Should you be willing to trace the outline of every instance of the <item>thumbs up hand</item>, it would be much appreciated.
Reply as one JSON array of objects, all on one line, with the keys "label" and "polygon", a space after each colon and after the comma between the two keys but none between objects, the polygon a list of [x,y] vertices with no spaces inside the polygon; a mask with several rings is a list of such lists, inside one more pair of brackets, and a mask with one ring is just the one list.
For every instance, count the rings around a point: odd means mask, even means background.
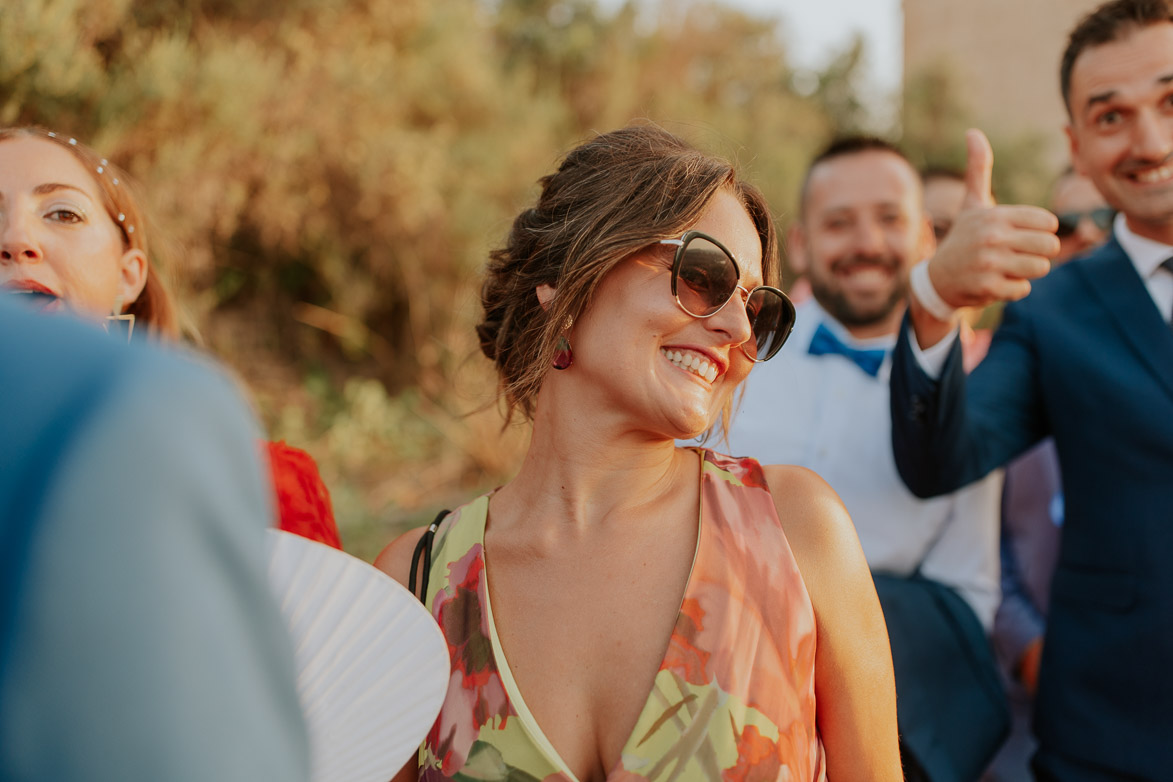
[{"label": "thumbs up hand", "polygon": [[971,129],[966,132],[967,162],[965,173],[966,196],[963,202],[963,210],[995,206],[995,202],[992,193],[993,152],[988,140],[979,129]]},{"label": "thumbs up hand", "polygon": [[996,205],[991,193],[993,154],[988,140],[980,130],[972,129],[966,133],[967,150],[966,193],[962,211],[949,234],[942,242],[928,265],[929,277],[941,298],[952,307],[983,306],[996,301],[1011,301],[1025,297],[1030,291],[1030,280],[1043,276],[1050,270],[1050,258],[1059,253],[1059,242],[1055,234],[1059,223],[1053,214],[1039,207],[1020,205]]}]

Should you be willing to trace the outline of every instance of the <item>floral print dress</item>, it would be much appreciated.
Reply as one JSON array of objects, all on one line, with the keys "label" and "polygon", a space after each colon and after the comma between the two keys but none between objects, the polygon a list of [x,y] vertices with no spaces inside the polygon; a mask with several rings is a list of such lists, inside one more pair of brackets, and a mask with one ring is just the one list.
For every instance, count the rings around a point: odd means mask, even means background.
[{"label": "floral print dress", "polygon": [[[698,545],[682,605],[662,663],[636,725],[608,779],[612,782],[687,780],[825,781],[823,746],[816,728],[814,676],[816,634],[812,607],[758,462],[702,451]],[[488,507],[487,494],[451,513],[436,532],[427,603],[447,639],[453,667],[446,700],[419,753],[421,780],[571,781],[575,779],[530,714],[511,675],[494,628],[485,575],[484,538]]]}]

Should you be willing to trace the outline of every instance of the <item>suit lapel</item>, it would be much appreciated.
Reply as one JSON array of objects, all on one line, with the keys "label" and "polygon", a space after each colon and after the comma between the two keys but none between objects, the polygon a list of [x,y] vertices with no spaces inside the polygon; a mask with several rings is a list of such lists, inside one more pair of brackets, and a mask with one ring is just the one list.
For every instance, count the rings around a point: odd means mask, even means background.
[{"label": "suit lapel", "polygon": [[1150,293],[1131,262],[1113,236],[1099,252],[1079,264],[1076,269],[1083,273],[1094,296],[1098,298],[1108,311],[1126,340],[1149,368],[1158,378],[1169,393],[1173,396],[1173,331],[1154,306]]}]

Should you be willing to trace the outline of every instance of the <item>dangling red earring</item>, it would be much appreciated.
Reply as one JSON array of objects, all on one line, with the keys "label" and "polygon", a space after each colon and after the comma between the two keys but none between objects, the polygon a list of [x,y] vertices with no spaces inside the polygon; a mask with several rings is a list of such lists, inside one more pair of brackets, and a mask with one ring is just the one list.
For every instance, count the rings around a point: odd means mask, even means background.
[{"label": "dangling red earring", "polygon": [[569,341],[565,335],[561,335],[557,342],[552,363],[553,368],[557,370],[564,370],[570,367],[573,362],[573,353]]}]

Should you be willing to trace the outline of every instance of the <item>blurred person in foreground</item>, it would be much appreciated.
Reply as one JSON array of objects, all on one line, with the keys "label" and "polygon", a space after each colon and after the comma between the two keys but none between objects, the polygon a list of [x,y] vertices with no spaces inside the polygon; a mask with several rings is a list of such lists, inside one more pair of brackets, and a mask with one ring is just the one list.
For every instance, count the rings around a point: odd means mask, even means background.
[{"label": "blurred person in foreground", "polygon": [[[4,247],[0,271],[0,288],[18,294],[44,312],[68,311],[129,336],[143,332],[160,339],[179,340],[180,330],[174,299],[152,263],[147,216],[125,173],[72,137],[35,127],[0,129],[0,205],[3,209],[0,237]],[[341,548],[328,493],[310,456],[282,442],[264,442],[272,472],[279,528]]]},{"label": "blurred person in foreground", "polygon": [[765,462],[801,465],[821,475],[840,496],[852,518],[884,608],[895,666],[899,725],[907,776],[917,779],[976,778],[999,745],[1009,720],[988,635],[998,601],[998,516],[1002,477],[994,475],[954,494],[930,500],[915,498],[901,482],[892,457],[888,378],[891,353],[905,309],[908,268],[933,253],[934,242],[917,171],[898,148],[879,137],[851,136],[835,140],[809,164],[800,195],[799,217],[788,236],[792,265],[810,278],[814,300],[801,305],[789,349],[751,374],[728,433],[731,452],[755,454]]},{"label": "blurred person in foreground", "polygon": [[[1040,780],[1167,780],[1173,764],[1173,680],[1168,666],[1173,654],[1173,570],[1168,565],[1173,546],[1173,328],[1173,276],[1168,265],[1173,253],[1173,8],[1163,0],[1117,0],[1092,11],[1071,32],[1059,72],[1073,164],[1119,213],[1105,245],[1046,274],[1059,248],[1055,215],[1031,206],[994,206],[989,187],[993,158],[984,135],[970,131],[966,210],[932,259],[914,270],[909,337],[899,340],[892,376],[894,449],[902,476],[919,497],[953,490],[1011,459],[1049,435],[1055,440],[1063,480],[1064,522],[1040,662],[1034,726],[1039,745],[1032,767]],[[966,380],[955,345],[953,308],[1011,299],[986,359]]]},{"label": "blurred person in foreground", "polygon": [[[307,737],[295,687],[292,648],[266,580],[263,537],[272,509],[255,444],[256,426],[227,378],[197,360],[150,346],[126,344],[68,318],[47,318],[28,311],[9,295],[0,299],[0,530],[0,777],[17,782],[192,782],[308,779]],[[19,249],[4,240],[4,264]],[[1,215],[17,206],[6,199]]]},{"label": "blurred person in foreground", "polygon": [[[1011,462],[1006,468],[1002,507],[1001,551],[1003,596],[994,621],[994,642],[1010,685],[1008,690],[1013,716],[1012,734],[992,764],[990,778],[1002,782],[1030,781],[1029,760],[1036,747],[1030,732],[1030,715],[1037,686],[1051,581],[1054,575],[1064,515],[1064,503],[1058,457],[1053,439],[1048,437]],[[1059,253],[1051,261],[1056,267],[1106,241],[1114,214],[1091,180],[1069,168],[1053,183],[1049,206],[1058,218]]]},{"label": "blurred person in foreground", "polygon": [[[424,600],[445,632],[455,667],[448,698],[419,755],[421,779],[464,778],[478,768],[504,769],[502,778],[640,780],[746,778],[788,780],[900,780],[892,672],[882,614],[850,519],[835,494],[813,473],[674,445],[712,427],[753,365],[775,354],[792,326],[794,310],[777,287],[780,263],[771,212],[757,189],[737,178],[731,167],[655,127],[631,127],[595,137],[570,152],[556,172],[543,178],[538,202],[518,215],[506,244],[492,254],[483,291],[482,350],[498,367],[506,405],[532,421],[532,442],[515,479],[449,515],[435,533]],[[419,529],[391,543],[376,564],[408,583],[413,550],[429,533]]]}]

